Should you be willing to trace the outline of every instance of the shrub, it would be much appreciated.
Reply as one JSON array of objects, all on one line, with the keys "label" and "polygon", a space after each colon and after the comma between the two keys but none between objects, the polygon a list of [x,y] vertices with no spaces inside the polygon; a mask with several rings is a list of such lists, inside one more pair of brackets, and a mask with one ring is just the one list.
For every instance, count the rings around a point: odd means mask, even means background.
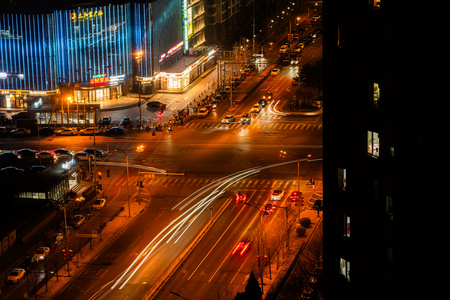
[{"label": "shrub", "polygon": [[309,218],[305,217],[304,217],[300,219],[300,225],[304,227],[305,228],[306,228],[310,227],[311,223],[311,220]]}]

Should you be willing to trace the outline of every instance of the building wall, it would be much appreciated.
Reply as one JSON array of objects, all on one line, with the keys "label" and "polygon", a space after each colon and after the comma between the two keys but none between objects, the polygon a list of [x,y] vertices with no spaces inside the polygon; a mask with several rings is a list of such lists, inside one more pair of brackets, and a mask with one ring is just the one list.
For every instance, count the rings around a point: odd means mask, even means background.
[{"label": "building wall", "polygon": [[53,19],[51,15],[38,15],[30,14],[26,15],[16,14],[0,14],[0,73],[7,73],[7,79],[0,79],[0,89],[49,91],[57,88],[56,80],[57,78],[54,62],[56,58],[53,46]]},{"label": "building wall", "polygon": [[[432,274],[447,274],[449,265],[448,250],[442,243],[448,240],[447,201],[440,202],[438,211],[431,203],[447,197],[449,176],[440,162],[447,161],[445,151],[440,147],[434,147],[435,143],[450,125],[444,112],[448,111],[448,103],[445,99],[446,90],[438,71],[440,62],[447,55],[432,45],[443,35],[441,26],[432,26],[437,30],[429,30],[416,18],[425,7],[417,1],[340,1],[324,3],[324,204],[324,299],[434,299],[448,293],[448,285],[442,277]],[[437,159],[432,162],[429,155]]]},{"label": "building wall", "polygon": [[132,40],[131,31],[132,24],[129,3],[125,4],[97,7],[79,8],[75,10],[55,11],[54,15],[55,23],[55,49],[58,54],[57,61],[58,78],[64,83],[89,82],[94,75],[105,74],[109,77],[131,74],[131,44]]}]

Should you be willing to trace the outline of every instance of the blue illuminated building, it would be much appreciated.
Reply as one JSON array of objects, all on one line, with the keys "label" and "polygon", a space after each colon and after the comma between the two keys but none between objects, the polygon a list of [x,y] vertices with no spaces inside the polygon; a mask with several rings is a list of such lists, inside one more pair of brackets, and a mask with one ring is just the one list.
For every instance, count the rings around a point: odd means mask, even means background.
[{"label": "blue illuminated building", "polygon": [[137,91],[137,82],[141,80],[141,93],[152,93],[158,90],[181,90],[187,86],[205,70],[204,62],[195,67],[183,66],[187,69],[175,74],[165,72],[192,48],[201,44],[189,45],[189,38],[192,27],[186,12],[188,8],[186,0],[158,0],[92,6],[82,5],[69,9],[55,8],[51,11],[34,14],[16,13],[0,13],[0,109],[27,109],[39,99],[43,103],[58,103],[59,99],[71,99],[73,103],[96,103],[118,98],[132,91]]}]

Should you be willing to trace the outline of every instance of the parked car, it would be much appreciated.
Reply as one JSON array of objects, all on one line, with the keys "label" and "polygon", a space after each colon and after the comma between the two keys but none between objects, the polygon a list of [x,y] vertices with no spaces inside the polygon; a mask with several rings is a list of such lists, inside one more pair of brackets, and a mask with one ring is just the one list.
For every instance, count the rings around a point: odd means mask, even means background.
[{"label": "parked car", "polygon": [[95,155],[97,157],[102,157],[104,156],[104,152],[105,151],[94,148],[87,148],[83,150],[85,151],[84,152],[88,154],[93,157]]},{"label": "parked car", "polygon": [[11,130],[11,132],[10,132],[12,136],[16,137],[21,136],[26,136],[30,134],[31,133],[30,129],[24,128],[19,128]]},{"label": "parked car", "polygon": [[75,228],[80,228],[85,222],[85,216],[83,215],[75,215],[72,219],[72,223]]},{"label": "parked car", "polygon": [[110,128],[104,132],[104,135],[108,136],[119,135],[123,135],[125,134],[125,130],[121,127],[114,127]]},{"label": "parked car", "polygon": [[42,151],[38,153],[37,156],[39,159],[48,160],[52,162],[56,159],[56,153],[52,151]]},{"label": "parked car", "polygon": [[42,246],[44,247],[39,247],[36,251],[34,255],[34,257],[35,257],[40,261],[44,260],[50,252],[50,248],[48,247]]},{"label": "parked car", "polygon": [[24,260],[20,266],[20,268],[22,268],[26,270],[27,271],[34,269],[37,266],[38,260],[39,262],[38,258],[37,258],[33,256],[27,256]]},{"label": "parked car", "polygon": [[209,112],[208,108],[203,107],[203,108],[200,109],[197,115],[199,118],[203,118],[207,116],[209,113]]},{"label": "parked car", "polygon": [[79,133],[81,135],[94,135],[95,132],[95,135],[99,135],[100,134],[100,130],[97,128],[96,127],[94,132],[94,127],[86,127],[88,128],[81,129]]},{"label": "parked car", "polygon": [[10,283],[16,283],[22,279],[25,276],[26,270],[22,268],[16,268],[11,271],[11,272],[7,277],[7,282]]},{"label": "parked car", "polygon": [[67,149],[59,148],[61,149],[56,149],[52,151],[56,154],[56,156],[59,158],[73,158],[74,152]]},{"label": "parked car", "polygon": [[5,152],[0,154],[0,161],[5,162],[16,162],[23,157],[20,156],[22,155],[17,154],[13,152]]},{"label": "parked car", "polygon": [[123,121],[122,123],[124,127],[131,127],[133,126],[132,121],[130,117],[124,117]]},{"label": "parked car", "polygon": [[111,121],[111,117],[108,116],[104,116],[101,121],[101,125],[110,125]]},{"label": "parked car", "polygon": [[243,124],[250,124],[251,122],[251,117],[249,113],[245,113],[241,116],[240,123]]},{"label": "parked car", "polygon": [[1,176],[10,177],[18,177],[24,174],[24,170],[13,166],[9,166],[1,169],[0,170],[0,174]]},{"label": "parked car", "polygon": [[230,123],[235,122],[235,116],[233,115],[227,115],[222,119],[222,123],[226,124]]},{"label": "parked car", "polygon": [[90,155],[88,153],[84,152],[78,152],[74,154],[74,157],[76,160],[85,161],[89,160]]},{"label": "parked car", "polygon": [[55,134],[55,130],[53,128],[49,127],[43,127],[45,128],[40,128],[39,131],[39,135],[44,136],[49,136]]},{"label": "parked car", "polygon": [[58,136],[73,136],[78,135],[78,132],[73,128],[65,128],[58,130],[54,133]]},{"label": "parked car", "polygon": [[39,152],[28,148],[23,148],[25,149],[18,150],[17,153],[18,154],[24,159],[26,158],[33,159],[37,158],[37,153]]},{"label": "parked car", "polygon": [[95,210],[99,210],[103,208],[105,206],[106,202],[106,200],[102,198],[103,199],[98,199],[93,202],[93,205],[92,205]]},{"label": "parked car", "polygon": [[34,175],[36,175],[44,171],[47,168],[43,165],[34,165],[30,167],[30,173]]}]

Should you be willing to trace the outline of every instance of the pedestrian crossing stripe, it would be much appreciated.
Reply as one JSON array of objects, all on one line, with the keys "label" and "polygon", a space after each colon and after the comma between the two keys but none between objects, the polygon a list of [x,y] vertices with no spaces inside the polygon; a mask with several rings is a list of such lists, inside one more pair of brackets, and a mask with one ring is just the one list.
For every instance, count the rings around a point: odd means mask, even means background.
[{"label": "pedestrian crossing stripe", "polygon": [[[205,186],[213,182],[220,182],[220,180],[207,178],[171,178],[161,177],[159,178],[156,177],[152,178],[144,178],[143,181],[144,186],[159,185],[166,187],[169,186],[175,186],[179,187],[186,186],[194,186],[196,187]],[[230,189],[237,188],[245,189],[259,187],[257,186],[267,189],[277,189],[288,190],[291,185],[297,186],[297,180],[281,180],[259,179],[245,179],[230,185]],[[122,187],[127,185],[127,178],[121,178],[114,182],[113,181],[114,186]],[[132,176],[129,180],[130,184],[137,180],[137,176]],[[307,180],[301,180],[301,186],[306,186]],[[318,186],[320,182],[316,181],[316,186]],[[315,193],[319,194],[322,192],[318,191]]]},{"label": "pedestrian crossing stripe", "polygon": [[244,124],[236,123],[228,124],[203,122],[195,123],[188,123],[181,128],[192,129],[211,128],[218,129],[223,128],[236,129],[241,128],[246,129],[244,128],[253,129],[270,129],[293,130],[321,130],[323,126],[322,124],[304,123],[275,123],[259,122],[257,121],[250,124]]}]

